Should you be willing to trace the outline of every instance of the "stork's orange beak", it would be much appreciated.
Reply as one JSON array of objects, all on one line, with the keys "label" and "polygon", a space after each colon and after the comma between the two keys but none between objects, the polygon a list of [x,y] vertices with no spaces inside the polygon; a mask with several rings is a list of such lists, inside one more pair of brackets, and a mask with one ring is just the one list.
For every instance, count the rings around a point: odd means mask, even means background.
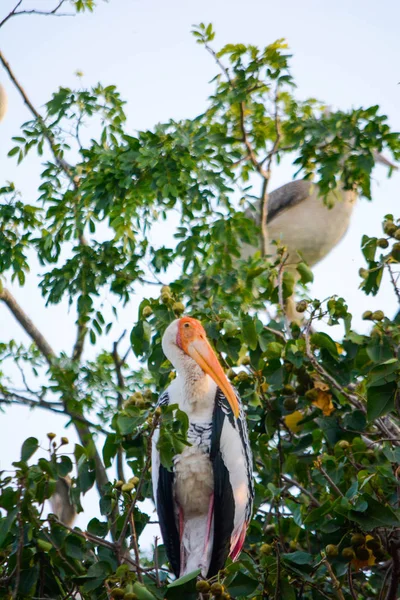
[{"label": "stork's orange beak", "polygon": [[206,337],[205,331],[198,320],[188,317],[183,317],[180,321],[179,332],[181,348],[200,366],[202,370],[210,376],[221,390],[227,399],[235,417],[239,417],[239,404],[232,386],[226,376],[211,346]]}]

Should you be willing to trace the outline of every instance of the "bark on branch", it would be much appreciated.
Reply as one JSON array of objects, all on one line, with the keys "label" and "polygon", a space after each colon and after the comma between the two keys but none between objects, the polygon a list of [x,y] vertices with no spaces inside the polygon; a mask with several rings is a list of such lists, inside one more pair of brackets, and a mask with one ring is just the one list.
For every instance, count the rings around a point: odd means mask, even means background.
[{"label": "bark on branch", "polygon": [[17,301],[8,289],[4,288],[0,291],[0,299],[4,302],[25,331],[32,339],[35,343],[45,358],[50,366],[56,356],[54,351],[50,345],[28,316],[19,305]]},{"label": "bark on branch", "polygon": [[30,100],[25,91],[17,79],[4,55],[0,49],[0,61],[7,72],[10,78],[22,97],[24,101],[31,113],[36,119],[42,128],[42,132],[49,144],[55,160],[60,169],[64,172],[76,188],[78,187],[78,180],[74,177],[71,165],[68,164],[60,155],[60,151],[53,135],[46,125],[44,119],[36,109]]}]

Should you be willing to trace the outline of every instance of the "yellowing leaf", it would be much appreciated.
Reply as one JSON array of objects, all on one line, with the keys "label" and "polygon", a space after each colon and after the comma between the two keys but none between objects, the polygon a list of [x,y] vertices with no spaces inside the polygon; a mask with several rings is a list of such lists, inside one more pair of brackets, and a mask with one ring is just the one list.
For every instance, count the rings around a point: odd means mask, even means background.
[{"label": "yellowing leaf", "polygon": [[301,430],[302,426],[299,426],[298,423],[302,420],[304,416],[303,415],[300,411],[294,411],[294,412],[284,417],[285,423],[289,430],[290,429],[292,432],[296,433]]},{"label": "yellowing leaf", "polygon": [[[329,393],[318,388],[318,394],[316,400],[311,403],[316,406],[322,410],[324,416],[329,416],[335,409],[335,408],[332,402],[332,395]],[[317,389],[317,383],[316,386]]]},{"label": "yellowing leaf", "polygon": [[[375,564],[375,557],[371,549],[364,547],[369,551],[369,556],[368,560],[363,561],[356,558],[354,558],[351,562],[351,563],[354,567],[356,570],[360,570],[364,568],[369,567]],[[369,535],[366,536],[366,541],[373,539],[373,536]]]}]

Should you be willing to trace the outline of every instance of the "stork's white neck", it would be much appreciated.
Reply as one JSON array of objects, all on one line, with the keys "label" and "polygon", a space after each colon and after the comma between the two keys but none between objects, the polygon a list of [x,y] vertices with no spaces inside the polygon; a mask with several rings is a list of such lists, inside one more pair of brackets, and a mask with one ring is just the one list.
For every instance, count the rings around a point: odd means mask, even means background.
[{"label": "stork's white neck", "polygon": [[177,372],[177,377],[170,387],[169,391],[172,403],[177,402],[182,410],[195,419],[206,420],[211,420],[214,405],[216,390],[216,385],[212,378],[203,371],[195,361],[177,347],[177,352],[173,352],[174,356],[169,357]]},{"label": "stork's white neck", "polygon": [[190,418],[211,420],[212,413],[214,406],[216,390],[216,385],[212,378],[207,375],[195,361],[180,348],[176,345],[177,329],[177,320],[167,328],[162,340],[162,345],[164,353],[176,369],[177,373],[177,377],[168,389],[170,396],[171,403],[178,403],[181,409],[187,413]]}]

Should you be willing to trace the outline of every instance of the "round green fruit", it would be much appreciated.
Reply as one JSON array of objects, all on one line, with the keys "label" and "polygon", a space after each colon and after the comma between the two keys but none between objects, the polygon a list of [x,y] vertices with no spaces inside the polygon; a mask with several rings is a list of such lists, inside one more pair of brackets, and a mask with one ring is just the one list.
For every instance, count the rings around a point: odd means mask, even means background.
[{"label": "round green fruit", "polygon": [[142,315],[145,319],[146,318],[150,316],[153,312],[151,307],[150,306],[146,306],[143,308]]},{"label": "round green fruit", "polygon": [[269,544],[262,544],[262,547],[261,545],[260,550],[261,554],[268,555],[270,555],[272,552],[272,546]]},{"label": "round green fruit", "polygon": [[354,548],[355,547],[361,546],[365,544],[365,537],[363,534],[359,533],[356,533],[351,536],[351,544]]},{"label": "round green fruit", "polygon": [[306,300],[302,300],[298,302],[296,306],[296,311],[300,313],[304,313],[306,310],[308,306],[308,302]]},{"label": "round green fruit", "polygon": [[385,238],[381,238],[377,240],[377,246],[381,248],[386,249],[389,245],[389,243],[387,239]]},{"label": "round green fruit", "polygon": [[208,593],[210,589],[210,584],[205,580],[201,580],[196,582],[196,591],[198,591],[200,593]]},{"label": "round green fruit", "polygon": [[113,588],[111,591],[111,597],[114,598],[123,598],[125,594],[125,589],[121,588]]},{"label": "round green fruit", "polygon": [[373,315],[372,311],[368,310],[362,314],[362,319],[365,320],[372,320],[372,315]]},{"label": "round green fruit", "polygon": [[292,412],[296,409],[297,405],[297,403],[295,399],[293,398],[286,398],[283,403],[284,408],[288,411],[291,412]]},{"label": "round green fruit", "polygon": [[360,560],[363,561],[367,561],[369,558],[370,557],[368,549],[364,547],[357,547],[355,550],[356,557]]},{"label": "round green fruit", "polygon": [[342,550],[342,556],[345,560],[350,561],[354,559],[355,558],[355,554],[352,548],[351,547],[347,547]]},{"label": "round green fruit", "polygon": [[381,545],[380,541],[374,538],[366,541],[366,547],[374,552],[377,551],[381,549]]},{"label": "round green fruit", "polygon": [[210,591],[213,595],[217,597],[221,596],[224,590],[223,586],[219,583],[213,583],[211,586]]},{"label": "round green fruit", "polygon": [[172,310],[179,315],[180,315],[185,311],[185,307],[182,302],[175,302],[172,307]]},{"label": "round green fruit", "polygon": [[397,227],[393,222],[394,221],[385,221],[383,226],[383,230],[387,235],[391,236],[396,232],[398,228]]},{"label": "round green fruit", "polygon": [[326,553],[327,556],[331,558],[337,557],[339,555],[339,551],[337,546],[333,544],[328,544],[325,549]]},{"label": "round green fruit", "polygon": [[162,293],[161,296],[161,300],[163,304],[169,304],[169,303],[172,299],[171,295],[168,293]]},{"label": "round green fruit", "polygon": [[383,320],[385,315],[384,315],[383,311],[379,310],[372,312],[372,319],[377,321],[381,321]]},{"label": "round green fruit", "polygon": [[351,445],[350,444],[347,440],[340,440],[337,444],[339,448],[340,448],[345,451],[349,449]]}]

